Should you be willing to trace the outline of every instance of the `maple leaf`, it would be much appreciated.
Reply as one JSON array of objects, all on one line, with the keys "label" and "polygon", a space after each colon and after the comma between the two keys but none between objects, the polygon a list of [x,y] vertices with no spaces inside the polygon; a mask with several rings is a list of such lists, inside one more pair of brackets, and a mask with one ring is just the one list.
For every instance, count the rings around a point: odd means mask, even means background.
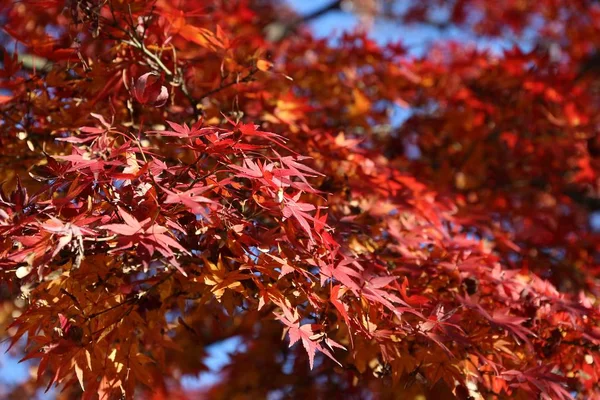
[{"label": "maple leaf", "polygon": [[229,272],[226,268],[220,256],[216,264],[209,261],[208,259],[204,258],[205,265],[208,267],[208,271],[204,275],[204,283],[207,285],[212,287],[211,291],[218,300],[221,300],[224,294],[226,289],[235,290],[233,291],[243,292],[243,288],[241,281],[245,279],[249,279],[249,276],[241,271],[233,271]]},{"label": "maple leaf", "polygon": [[250,178],[250,179],[255,178],[263,178],[263,169],[260,163],[256,163],[250,159],[244,159],[244,166],[239,166],[234,164],[230,164],[229,167],[239,172],[238,173],[237,176],[241,177]]},{"label": "maple leaf", "polygon": [[443,342],[444,338],[435,332],[436,330],[446,334],[446,327],[452,327],[464,334],[461,328],[455,324],[444,322],[452,317],[457,310],[453,310],[447,313],[444,313],[444,309],[442,305],[435,306],[435,308],[426,320],[418,324],[417,328],[419,332],[430,339],[443,349],[452,358],[453,354]]},{"label": "maple leaf", "polygon": [[273,133],[259,130],[259,125],[250,124],[242,123],[237,123],[239,124],[234,124],[236,129],[237,129],[241,132],[243,136],[262,138],[272,141],[278,144],[281,144],[285,142],[285,138],[280,135]]},{"label": "maple leaf", "polygon": [[213,50],[218,50],[224,48],[224,43],[215,36],[210,30],[203,28],[197,27],[192,25],[186,24],[180,28],[178,33],[184,38],[206,48]]},{"label": "maple leaf", "polygon": [[528,345],[532,345],[528,337],[535,337],[536,335],[529,329],[521,325],[530,318],[520,317],[509,314],[509,310],[502,311],[498,310],[492,314],[490,322],[498,326],[502,327],[512,333],[519,338]]},{"label": "maple leaf", "polygon": [[572,395],[565,388],[561,383],[567,380],[563,377],[559,376],[550,372],[550,367],[546,365],[542,365],[522,371],[512,370],[507,370],[502,373],[502,377],[508,381],[512,387],[523,387],[527,389],[533,388],[540,393],[541,398],[545,400],[557,399],[560,400],[568,400],[573,399]]},{"label": "maple leaf", "polygon": [[181,138],[186,138],[197,137],[205,135],[210,133],[212,131],[208,128],[204,129],[202,127],[204,122],[202,118],[200,118],[190,127],[186,124],[179,124],[175,122],[171,121],[166,121],[171,128],[171,130],[151,131],[147,133],[154,133],[159,134],[163,136],[169,136]]},{"label": "maple leaf", "polygon": [[[348,309],[347,305],[343,303],[340,299],[343,295],[343,293],[340,293],[341,285],[336,285],[331,288],[330,295],[330,301],[341,315],[350,330],[350,318],[348,314]],[[353,337],[351,333],[350,340],[353,347],[354,345]]]},{"label": "maple leaf", "polygon": [[412,305],[422,305],[426,304],[430,301],[427,297],[418,295],[413,295],[409,296],[407,293],[408,285],[408,279],[404,276],[400,289],[400,293],[403,299],[407,304]]},{"label": "maple leaf", "polygon": [[[206,371],[207,345],[235,338],[241,347],[207,391],[214,398],[287,396],[291,398],[316,397],[449,397],[489,396],[551,399],[596,398],[600,392],[598,234],[593,220],[597,205],[600,144],[597,112],[600,56],[594,48],[598,9],[592,0],[539,2],[490,2],[470,0],[444,2],[444,26],[500,41],[525,34],[532,50],[516,47],[499,52],[446,39],[418,57],[401,43],[377,44],[365,30],[341,33],[334,44],[303,29],[274,38],[283,10],[292,22],[298,18],[272,1],[211,2],[71,1],[35,0],[1,3],[2,36],[0,82],[0,251],[2,315],[14,321],[0,339],[10,339],[13,351],[37,363],[38,384],[28,380],[5,396],[22,397],[21,389],[57,384],[68,394],[72,384],[83,399],[198,397],[179,388],[181,377]],[[382,13],[402,24],[431,24],[431,10],[441,7],[439,0],[407,1],[396,14],[374,1],[346,0],[363,20]],[[312,369],[309,380],[291,352],[272,351],[270,316],[274,311],[293,345],[301,342]],[[316,352],[333,359],[338,342],[354,347],[344,358],[343,371],[329,361],[314,369]],[[340,8],[334,0],[309,18]]]},{"label": "maple leaf", "polygon": [[129,236],[135,235],[139,233],[144,233],[144,230],[142,226],[139,221],[122,209],[123,208],[118,207],[118,213],[126,224],[109,224],[103,225],[98,228],[102,229],[106,229],[118,234],[122,235]]},{"label": "maple leaf", "polygon": [[167,235],[169,229],[163,226],[151,224],[150,217],[141,222],[118,206],[118,213],[126,224],[108,224],[100,226],[99,228],[109,230],[123,237],[119,241],[121,246],[110,251],[115,252],[119,250],[129,248],[138,245],[138,250],[141,250],[140,255],[144,262],[148,263],[154,252],[157,251],[169,259],[172,264],[185,276],[188,276],[176,260],[175,255],[171,249],[174,248],[185,254],[189,254],[189,251],[173,238]]},{"label": "maple leaf", "polygon": [[275,313],[276,318],[285,324],[288,329],[288,333],[290,340],[290,347],[300,340],[308,355],[311,370],[314,366],[314,359],[317,349],[339,365],[342,366],[334,357],[330,350],[324,347],[320,344],[321,340],[331,348],[335,348],[346,349],[332,340],[327,338],[323,339],[319,334],[319,326],[315,324],[306,324],[300,325],[300,318],[298,312],[294,309],[293,311],[282,303],[277,302],[283,311],[283,315]]},{"label": "maple leaf", "polygon": [[182,192],[177,191],[177,192],[162,188],[167,194],[167,197],[164,201],[165,204],[182,204],[189,208],[192,213],[200,214],[206,218],[208,218],[206,207],[200,204],[217,205],[218,203],[208,198],[200,195],[213,188],[209,186],[197,186]]},{"label": "maple leaf", "polygon": [[308,221],[315,219],[307,212],[315,210],[316,207],[312,204],[304,203],[298,201],[302,193],[298,193],[292,198],[284,197],[283,215],[285,219],[286,218],[294,217],[298,222],[303,229],[307,234],[312,241],[313,239],[313,233],[310,225]]},{"label": "maple leaf", "polygon": [[328,263],[321,261],[320,266],[321,285],[323,286],[328,278],[333,278],[337,280],[352,291],[356,295],[360,295],[360,286],[353,278],[360,278],[360,273],[357,269],[349,267],[352,265],[357,266],[360,271],[360,266],[358,265],[357,261],[343,254],[336,267],[333,263]]},{"label": "maple leaf", "polygon": [[51,216],[46,222],[40,225],[41,228],[49,232],[60,235],[60,238],[57,245],[52,253],[52,257],[54,257],[66,246],[74,239],[77,241],[77,245],[80,253],[83,253],[83,236],[94,236],[95,232],[92,230],[84,227],[80,227],[73,223],[64,224],[61,220]]}]

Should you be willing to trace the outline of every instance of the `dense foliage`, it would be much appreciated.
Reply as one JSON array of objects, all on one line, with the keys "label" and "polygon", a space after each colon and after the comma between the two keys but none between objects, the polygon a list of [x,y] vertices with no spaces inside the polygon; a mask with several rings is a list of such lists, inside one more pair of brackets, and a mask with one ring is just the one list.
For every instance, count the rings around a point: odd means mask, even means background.
[{"label": "dense foliage", "polygon": [[[336,1],[303,20],[277,1],[0,0],[0,182],[0,327],[13,352],[33,361],[31,379],[11,389],[6,398],[31,398],[38,389],[58,385],[60,398],[199,398],[216,399],[305,398],[560,399],[600,399],[600,238],[592,223],[600,208],[600,56],[600,4],[592,0],[482,1]],[[310,19],[349,8],[364,20],[433,27],[464,39],[437,43],[415,58],[400,42],[379,46],[362,30],[344,33],[334,41],[315,38],[305,25]],[[241,343],[215,383],[194,394],[182,386],[182,377],[206,374],[207,349],[233,337]],[[468,44],[474,36],[500,41],[507,49],[500,55]],[[402,109],[409,119],[398,124],[397,112]]]}]

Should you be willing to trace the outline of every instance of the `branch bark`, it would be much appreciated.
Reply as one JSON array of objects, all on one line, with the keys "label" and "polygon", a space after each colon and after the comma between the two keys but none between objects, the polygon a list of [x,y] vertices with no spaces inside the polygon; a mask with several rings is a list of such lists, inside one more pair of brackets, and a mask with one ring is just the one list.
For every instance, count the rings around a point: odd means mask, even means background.
[{"label": "branch bark", "polygon": [[270,41],[276,42],[285,38],[294,32],[300,26],[310,22],[332,11],[341,10],[342,0],[336,0],[325,6],[299,18],[287,24],[280,20],[269,24],[265,29],[267,37]]}]

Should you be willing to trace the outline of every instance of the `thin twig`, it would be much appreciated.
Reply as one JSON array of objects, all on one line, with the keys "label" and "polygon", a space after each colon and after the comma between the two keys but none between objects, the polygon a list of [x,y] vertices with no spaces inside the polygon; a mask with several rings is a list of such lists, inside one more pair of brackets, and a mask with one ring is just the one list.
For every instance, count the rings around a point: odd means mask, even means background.
[{"label": "thin twig", "polygon": [[[86,320],[90,320],[111,311],[123,306],[129,304],[135,305],[156,288],[174,275],[176,271],[174,270],[166,275],[144,292],[141,293],[137,296],[132,297],[126,300],[108,308],[92,314],[87,317]],[[125,314],[127,314],[131,311],[129,311]]]},{"label": "thin twig", "polygon": [[235,81],[230,82],[226,84],[220,83],[222,84],[218,87],[202,94],[196,101],[200,101],[205,98],[209,96],[219,92],[225,89],[240,83],[244,83],[250,81],[254,75],[258,72],[258,67],[253,67],[246,76],[240,79],[236,79]]}]

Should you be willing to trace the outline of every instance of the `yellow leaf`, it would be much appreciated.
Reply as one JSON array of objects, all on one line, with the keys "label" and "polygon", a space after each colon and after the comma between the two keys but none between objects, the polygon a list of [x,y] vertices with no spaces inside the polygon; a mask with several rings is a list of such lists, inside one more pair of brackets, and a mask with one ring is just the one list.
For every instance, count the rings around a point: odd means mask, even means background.
[{"label": "yellow leaf", "polygon": [[204,283],[209,286],[214,286],[218,284],[221,280],[216,280],[212,278],[214,277],[204,276]]},{"label": "yellow leaf", "polygon": [[115,364],[116,372],[119,373],[121,372],[124,366],[125,365],[119,362],[115,362]]},{"label": "yellow leaf", "polygon": [[17,267],[16,274],[17,278],[21,279],[28,275],[32,270],[34,268],[30,266],[22,266],[18,268]]},{"label": "yellow leaf", "polygon": [[371,102],[368,97],[363,94],[360,90],[354,88],[353,93],[353,100],[354,100],[353,104],[348,107],[348,113],[350,117],[355,117],[363,115],[370,111],[371,106]]},{"label": "yellow leaf", "polygon": [[131,152],[127,152],[126,155],[126,160],[127,166],[123,171],[123,173],[128,174],[133,174],[137,173],[140,169],[135,153]]},{"label": "yellow leaf", "polygon": [[264,60],[261,59],[257,61],[256,65],[259,70],[264,72],[268,71],[273,67],[273,63],[270,62],[265,60]]},{"label": "yellow leaf", "polygon": [[215,51],[224,48],[223,44],[216,38],[212,32],[206,29],[197,27],[190,25],[185,25],[180,29],[179,34],[184,38],[201,46]]},{"label": "yellow leaf", "polygon": [[112,352],[108,355],[108,359],[109,359],[114,362],[116,357],[117,349],[115,348],[113,348]]},{"label": "yellow leaf", "polygon": [[90,370],[90,371],[92,370],[91,355],[90,353],[86,348],[85,353],[85,354],[87,362],[88,367]]},{"label": "yellow leaf", "polygon": [[85,391],[84,384],[83,375],[83,371],[76,362],[74,366],[74,367],[77,378],[82,389],[83,390]]}]

